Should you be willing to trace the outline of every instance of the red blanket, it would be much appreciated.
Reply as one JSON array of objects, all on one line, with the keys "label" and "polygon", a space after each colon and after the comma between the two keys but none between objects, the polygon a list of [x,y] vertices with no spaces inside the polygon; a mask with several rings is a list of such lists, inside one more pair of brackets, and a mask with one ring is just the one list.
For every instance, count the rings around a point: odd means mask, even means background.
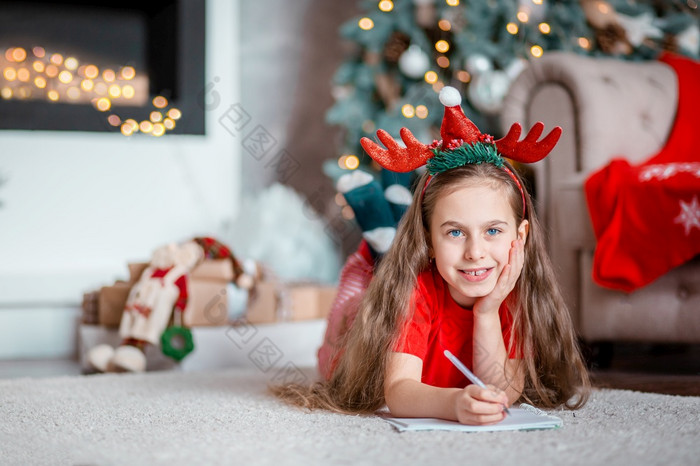
[{"label": "red blanket", "polygon": [[670,270],[686,262],[700,253],[700,63],[677,55],[665,54],[660,59],[674,68],[678,76],[679,90],[679,101],[676,120],[666,145],[661,151],[642,164],[633,166],[623,159],[615,159],[587,179],[585,186],[588,208],[597,240],[593,268],[593,279],[602,286],[627,292],[631,292],[650,283]]}]

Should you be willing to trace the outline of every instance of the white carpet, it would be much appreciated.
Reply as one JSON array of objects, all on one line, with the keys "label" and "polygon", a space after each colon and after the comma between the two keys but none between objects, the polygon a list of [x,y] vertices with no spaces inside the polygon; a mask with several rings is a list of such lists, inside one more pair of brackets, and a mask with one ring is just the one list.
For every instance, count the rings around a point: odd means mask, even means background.
[{"label": "white carpet", "polygon": [[383,464],[394,466],[404,464],[542,465],[546,464],[627,465],[651,464],[668,466],[698,464],[700,456],[700,397],[680,397],[615,390],[596,391],[588,405],[578,412],[555,411],[564,421],[564,428],[548,431],[483,433],[431,432],[399,433],[377,417],[339,415],[326,412],[309,412],[286,406],[266,393],[266,385],[275,375],[252,369],[200,373],[159,372],[137,375],[104,375],[0,381],[0,463],[4,465],[55,464],[67,465],[212,464],[260,465]]}]

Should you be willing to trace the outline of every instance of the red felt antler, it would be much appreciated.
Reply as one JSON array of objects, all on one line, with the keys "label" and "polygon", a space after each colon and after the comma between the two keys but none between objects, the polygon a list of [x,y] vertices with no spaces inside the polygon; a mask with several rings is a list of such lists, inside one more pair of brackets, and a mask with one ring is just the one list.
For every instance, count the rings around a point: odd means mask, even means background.
[{"label": "red felt antler", "polygon": [[518,141],[522,131],[522,126],[518,123],[514,123],[505,137],[496,141],[495,143],[499,152],[504,156],[516,161],[526,163],[533,163],[543,159],[554,148],[560,137],[563,130],[558,126],[552,129],[548,135],[538,142],[537,140],[542,133],[545,125],[541,122],[536,122],[522,141]]},{"label": "red felt antler", "polygon": [[379,129],[377,132],[377,136],[387,149],[382,148],[380,145],[368,138],[363,137],[360,142],[365,151],[382,167],[395,172],[409,172],[417,168],[426,164],[427,160],[434,155],[427,145],[423,144],[415,138],[409,130],[405,127],[400,129],[400,135],[406,147],[401,147],[386,131]]}]

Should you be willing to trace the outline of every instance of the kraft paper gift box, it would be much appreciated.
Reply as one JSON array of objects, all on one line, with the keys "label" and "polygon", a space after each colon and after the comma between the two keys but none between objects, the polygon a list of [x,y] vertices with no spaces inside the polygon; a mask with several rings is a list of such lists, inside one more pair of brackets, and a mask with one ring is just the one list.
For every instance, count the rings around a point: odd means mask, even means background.
[{"label": "kraft paper gift box", "polygon": [[99,290],[95,291],[90,291],[83,294],[83,299],[81,308],[82,310],[82,316],[81,323],[90,325],[99,324],[99,317],[98,313],[99,305]]},{"label": "kraft paper gift box", "polygon": [[100,289],[98,301],[98,320],[99,324],[108,327],[119,327],[122,315],[132,284],[125,281],[118,281],[110,286],[105,286]]},{"label": "kraft paper gift box", "polygon": [[285,316],[286,309],[282,307],[283,319],[295,321],[326,318],[329,312],[337,291],[335,286],[331,286],[308,284],[297,284],[289,287],[287,291],[289,294],[289,305],[288,312]]},{"label": "kraft paper gift box", "polygon": [[99,292],[98,303],[98,324],[108,327],[119,327],[124,308],[130,291],[132,287],[139,279],[144,270],[148,267],[149,263],[128,263],[129,277],[129,281],[118,280],[113,285],[102,287]]},{"label": "kraft paper gift box", "polygon": [[183,316],[183,323],[186,327],[227,325],[229,312],[227,286],[233,279],[233,269],[230,259],[206,259],[191,271],[188,278],[188,301]]},{"label": "kraft paper gift box", "polygon": [[258,324],[273,323],[278,320],[278,297],[277,284],[269,281],[261,281],[256,286],[254,296],[249,300],[245,315],[245,319],[251,323]]},{"label": "kraft paper gift box", "polygon": [[280,284],[267,281],[263,281],[257,285],[255,298],[250,302],[246,314],[246,319],[251,323],[268,323],[317,319],[323,319],[328,315],[337,291],[336,287],[318,284],[300,283],[294,283]]},{"label": "kraft paper gift box", "polygon": [[193,280],[189,284],[189,291],[187,303],[183,316],[183,323],[185,327],[214,326],[226,325],[228,322],[228,295],[225,282]]}]

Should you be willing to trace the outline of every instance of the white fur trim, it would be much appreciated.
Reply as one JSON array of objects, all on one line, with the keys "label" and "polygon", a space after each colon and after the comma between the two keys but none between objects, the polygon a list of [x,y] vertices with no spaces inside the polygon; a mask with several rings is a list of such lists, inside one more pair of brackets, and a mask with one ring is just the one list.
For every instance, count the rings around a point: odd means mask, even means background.
[{"label": "white fur trim", "polygon": [[341,193],[346,193],[355,188],[371,183],[374,178],[368,173],[361,170],[354,170],[353,172],[340,176],[336,185],[336,189]]},{"label": "white fur trim", "polygon": [[446,86],[441,89],[439,95],[439,99],[442,104],[446,107],[452,107],[460,105],[462,100],[461,96],[459,92],[456,88],[450,86]]},{"label": "white fur trim", "polygon": [[405,186],[396,184],[388,186],[384,193],[385,199],[394,204],[403,205],[409,205],[412,201],[412,196],[409,190]]},{"label": "white fur trim", "polygon": [[387,252],[392,243],[396,233],[396,228],[392,227],[379,227],[377,228],[363,233],[362,236],[377,252],[382,253]]},{"label": "white fur trim", "polygon": [[146,358],[143,352],[139,349],[133,346],[128,345],[124,345],[117,348],[112,359],[113,364],[119,368],[131,372],[144,372],[146,368]]},{"label": "white fur trim", "polygon": [[107,372],[110,363],[115,353],[114,349],[109,344],[100,344],[90,349],[87,354],[87,360],[92,367],[98,371],[103,372]]}]

